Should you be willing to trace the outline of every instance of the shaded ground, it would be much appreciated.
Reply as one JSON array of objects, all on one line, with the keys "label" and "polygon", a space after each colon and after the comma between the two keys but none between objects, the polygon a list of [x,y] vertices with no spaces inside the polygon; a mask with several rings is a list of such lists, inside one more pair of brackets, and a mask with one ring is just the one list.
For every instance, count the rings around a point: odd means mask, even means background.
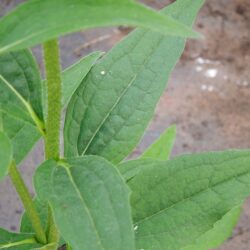
[{"label": "shaded ground", "polygon": [[[161,99],[155,116],[145,137],[135,153],[139,153],[169,125],[175,123],[178,129],[177,141],[173,153],[175,155],[188,152],[198,152],[210,150],[223,150],[229,148],[250,148],[250,70],[250,30],[250,0],[207,0],[199,16],[196,27],[206,37],[202,40],[188,42],[184,55],[174,71],[170,80],[168,89]],[[121,39],[128,30],[111,28],[79,33],[63,38],[61,42],[63,67],[68,66],[82,56],[94,50],[107,50],[115,43]],[[22,209],[14,190],[8,180],[0,184],[0,225],[12,230],[16,230]],[[243,207],[242,217],[232,237],[219,250],[250,250],[250,201],[247,201]],[[38,145],[30,157],[23,163],[22,171],[31,189],[31,177],[34,166],[43,159],[40,151],[41,145]],[[6,11],[6,5],[9,9],[16,3],[21,1],[0,1],[0,15]],[[143,1],[157,8],[164,6],[171,1],[164,0]],[[35,52],[40,61],[41,57],[38,47]]]}]

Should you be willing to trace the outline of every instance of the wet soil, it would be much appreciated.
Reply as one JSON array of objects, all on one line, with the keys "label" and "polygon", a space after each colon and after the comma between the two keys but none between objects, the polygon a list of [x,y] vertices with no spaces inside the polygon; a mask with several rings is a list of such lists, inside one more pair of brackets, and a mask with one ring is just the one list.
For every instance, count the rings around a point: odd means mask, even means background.
[{"label": "wet soil", "polygon": [[[204,39],[196,41],[192,40],[187,43],[186,49],[181,59],[170,78],[168,87],[161,99],[157,108],[156,114],[152,121],[142,142],[134,153],[138,154],[157,137],[167,127],[172,124],[176,124],[178,130],[176,144],[173,151],[173,155],[206,151],[224,150],[230,148],[250,148],[250,47],[250,0],[207,0],[205,5],[202,9],[196,23],[196,29],[204,35]],[[62,59],[62,64],[64,68],[76,61],[81,57],[95,50],[107,51],[125,35],[131,30],[123,28],[109,28],[105,29],[97,29],[93,31],[81,32],[65,37],[61,39]],[[4,183],[0,183],[0,225],[14,231],[18,229],[18,222],[22,212],[22,207],[10,182],[7,178]],[[250,250],[250,199],[243,206],[241,218],[231,238],[219,249],[224,250]],[[22,165],[21,169],[25,179],[32,191],[32,184],[31,177],[35,166],[42,161],[43,156],[41,152],[42,145],[40,142]],[[0,16],[20,1],[16,0],[0,0]],[[144,2],[156,8],[160,8],[172,1],[165,0],[145,0]],[[38,46],[34,51],[40,63],[42,55]]]}]

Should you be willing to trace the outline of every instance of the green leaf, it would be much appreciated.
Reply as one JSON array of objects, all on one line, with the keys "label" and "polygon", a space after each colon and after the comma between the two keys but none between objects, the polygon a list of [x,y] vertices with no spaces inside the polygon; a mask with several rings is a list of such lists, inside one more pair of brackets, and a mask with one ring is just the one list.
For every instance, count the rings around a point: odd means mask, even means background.
[{"label": "green leaf", "polygon": [[8,115],[2,114],[3,125],[3,129],[10,139],[12,143],[13,149],[13,157],[18,165],[31,150],[39,139],[41,138],[41,134],[38,131],[36,127],[18,119],[16,119]]},{"label": "green leaf", "polygon": [[70,67],[63,71],[62,76],[62,106],[65,107],[69,102],[73,94],[76,90],[82,81],[86,76],[92,67],[96,62],[103,54],[103,52],[101,52],[97,51],[90,54],[85,57],[84,57],[76,63],[74,64]]},{"label": "green leaf", "polygon": [[37,141],[41,136],[41,134],[35,126],[35,122],[42,127],[43,114],[41,92],[41,83],[40,74],[36,63],[29,49],[16,52],[11,52],[0,56],[0,73],[1,77],[0,82],[0,107],[2,119],[2,125],[3,129],[12,142],[13,148],[14,160],[18,163],[25,157]]},{"label": "green leaf", "polygon": [[12,147],[11,143],[9,139],[4,133],[0,131],[0,180],[8,173],[8,169],[13,157]]},{"label": "green leaf", "polygon": [[40,199],[47,199],[53,210],[56,224],[63,238],[71,245],[74,250],[84,250],[82,249],[93,250],[103,249],[112,250],[121,250],[125,249],[130,250],[134,249],[134,235],[130,213],[129,198],[129,191],[121,176],[114,166],[103,159],[95,156],[90,156],[81,158],[71,159],[66,162],[59,162],[57,166],[54,161],[48,161],[38,168],[36,172],[34,181],[36,190]]},{"label": "green leaf", "polygon": [[[94,64],[100,57],[103,53],[98,51],[90,54],[80,60],[62,72],[62,107],[66,107],[68,104],[73,94],[76,90],[82,81],[88,73]],[[44,115],[46,118],[47,112],[47,104],[46,87],[46,83],[47,82],[43,81],[43,99]]]},{"label": "green leaf", "polygon": [[41,245],[37,243],[35,239],[33,234],[18,234],[9,232],[3,229],[0,229],[0,249],[3,250],[27,250],[38,249],[36,248],[41,246]]},{"label": "green leaf", "polygon": [[167,160],[171,157],[170,156],[176,137],[176,127],[175,125],[166,129],[162,135],[151,145],[146,150],[142,155],[141,158],[149,158],[161,160]]},{"label": "green leaf", "polygon": [[[196,245],[201,246],[199,249],[207,249],[215,247],[225,239],[230,234],[237,217],[237,207],[234,211],[234,208],[241,205],[244,200],[250,193],[250,151],[236,151],[231,151],[190,155],[181,156],[169,161],[158,161],[149,159],[133,161],[121,164],[124,170],[127,168],[131,170],[137,166],[141,166],[138,171],[131,176],[127,183],[132,192],[131,201],[133,220],[135,224],[136,246],[137,249],[144,249],[157,250],[161,249],[170,250],[177,250]],[[224,228],[221,232],[217,228]],[[206,242],[210,242],[206,247]]]},{"label": "green leaf", "polygon": [[212,229],[205,233],[195,240],[193,244],[189,246],[183,248],[180,250],[205,250],[217,247],[225,240],[230,236],[232,235],[232,232],[237,223],[240,216],[241,208],[241,207],[236,206],[223,216],[221,220],[219,220],[214,224]]},{"label": "green leaf", "polygon": [[159,32],[172,35],[197,37],[197,34],[185,26],[168,17],[162,15],[142,5],[131,0],[106,0],[105,2],[101,0],[61,0],[59,5],[57,0],[31,0],[26,3],[19,5],[15,10],[8,14],[0,20],[0,53],[12,50],[16,50],[30,47],[35,45],[68,33],[90,28],[110,26],[121,25],[141,26],[152,29]]},{"label": "green leaf", "polygon": [[[161,34],[143,29],[138,29],[121,42],[115,47],[94,66],[76,91],[71,100],[67,111],[64,130],[65,150],[65,154],[70,157],[87,154],[92,155],[100,155],[114,163],[118,163],[128,155],[135,147],[139,141],[153,114],[156,105],[165,88],[167,80],[171,71],[178,60],[184,48],[185,43],[184,39],[161,35]],[[179,1],[163,11],[164,14],[170,14],[181,22],[190,26],[193,22],[197,13],[204,0],[186,0],[184,1]]]},{"label": "green leaf", "polygon": [[1,105],[9,103],[13,105],[24,107],[23,103],[17,95],[15,91],[29,104],[30,104],[34,111],[41,120],[43,120],[42,100],[41,95],[41,80],[39,70],[37,65],[33,56],[29,50],[23,50],[16,52],[11,52],[0,56],[0,74],[11,86],[6,85],[6,83],[2,80],[0,80],[0,101]]},{"label": "green leaf", "polygon": [[24,109],[12,104],[8,103],[3,105],[0,102],[0,112],[4,113],[6,115],[12,116],[11,117],[16,119],[30,124],[31,125],[35,126],[34,122],[28,113],[24,111]]}]

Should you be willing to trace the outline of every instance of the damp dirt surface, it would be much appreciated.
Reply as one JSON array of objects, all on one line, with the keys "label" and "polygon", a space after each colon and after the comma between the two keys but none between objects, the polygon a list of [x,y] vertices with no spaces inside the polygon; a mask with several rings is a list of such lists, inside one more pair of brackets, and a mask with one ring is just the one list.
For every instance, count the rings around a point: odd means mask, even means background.
[{"label": "damp dirt surface", "polygon": [[[203,34],[204,39],[188,41],[185,51],[169,80],[168,87],[160,100],[156,113],[142,141],[133,154],[138,155],[169,126],[173,124],[177,124],[177,140],[173,152],[173,156],[185,153],[192,153],[208,151],[215,151],[236,148],[250,148],[250,33],[250,0],[207,0],[199,15],[195,26],[197,30]],[[125,27],[114,28],[97,29],[93,31],[81,32],[62,38],[61,43],[62,66],[64,68],[70,65],[81,57],[95,50],[107,51],[131,30]],[[19,200],[8,178],[0,185],[0,226],[14,231],[18,230],[19,222],[23,209]],[[224,250],[250,250],[250,199],[243,205],[241,218],[230,239],[217,249]],[[34,171],[34,167],[43,160],[42,147],[41,141],[34,149],[28,158],[22,163],[21,170],[26,181],[33,194],[31,177]],[[0,0],[0,16],[22,1],[14,0]],[[171,2],[167,0],[146,0],[142,2],[159,9]],[[40,46],[33,49],[43,71]]]}]

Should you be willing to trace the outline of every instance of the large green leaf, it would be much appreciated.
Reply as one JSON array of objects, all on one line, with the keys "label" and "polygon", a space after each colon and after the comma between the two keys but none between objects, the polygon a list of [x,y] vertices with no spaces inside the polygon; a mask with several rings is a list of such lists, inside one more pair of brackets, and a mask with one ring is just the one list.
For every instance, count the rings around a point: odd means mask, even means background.
[{"label": "large green leaf", "polygon": [[[136,248],[156,250],[163,249],[168,250],[191,249],[207,249],[215,247],[229,236],[237,218],[237,206],[240,206],[244,200],[250,193],[250,151],[236,151],[231,151],[212,153],[207,153],[182,156],[170,161],[158,161],[149,159],[133,161],[121,164],[122,169],[137,169],[127,182],[132,191],[131,200],[132,211],[136,232]],[[218,228],[224,229],[221,232]]]},{"label": "large green leaf", "polygon": [[33,234],[20,234],[12,233],[0,228],[0,249],[3,250],[25,250],[40,249],[37,247],[41,247],[41,245],[37,243],[35,239]]},{"label": "large green leaf", "polygon": [[166,129],[163,133],[153,144],[148,147],[142,155],[141,158],[150,158],[158,160],[165,160],[169,159],[171,153],[176,137],[176,127],[175,125]]},{"label": "large green leaf", "polygon": [[43,120],[43,116],[41,92],[41,82],[39,70],[31,53],[28,49],[16,52],[11,52],[0,56],[0,75],[3,77],[0,81],[0,108],[2,119],[2,127],[12,142],[13,147],[14,159],[18,163],[24,158],[41,136],[36,127],[35,126],[34,119],[31,118],[30,113],[34,112],[33,117],[36,120]]},{"label": "large green leaf", "polygon": [[8,173],[8,169],[12,160],[13,155],[11,142],[7,136],[2,132],[0,130],[0,180]]},{"label": "large green leaf", "polygon": [[124,25],[141,26],[155,30],[166,34],[182,36],[197,36],[190,29],[170,18],[157,13],[150,9],[132,0],[69,0],[60,0],[60,4],[57,0],[31,0],[19,6],[9,14],[0,20],[0,53],[3,52],[25,48],[41,43],[52,38],[72,32],[89,28],[109,26],[120,25]]},{"label": "large green leaf", "polygon": [[[97,63],[83,81],[73,96],[70,103],[67,111],[64,131],[65,149],[65,154],[70,157],[86,154],[95,154],[100,155],[115,163],[119,162],[131,152],[138,143],[154,112],[155,107],[159,99],[165,88],[167,80],[171,71],[178,60],[184,48],[185,43],[184,39],[161,35],[161,34],[142,29],[138,29],[121,42]],[[175,18],[182,22],[191,26],[199,9],[204,0],[179,0],[171,6],[162,12],[166,14],[170,14]]]},{"label": "large green leaf", "polygon": [[45,162],[36,172],[34,181],[36,190],[39,198],[48,200],[53,210],[56,223],[63,238],[71,245],[74,250],[105,250],[103,249],[112,250],[130,250],[134,249],[134,235],[130,213],[129,198],[129,191],[121,176],[114,166],[103,159],[95,156],[91,156],[81,158],[71,159],[57,164],[53,161]]}]

